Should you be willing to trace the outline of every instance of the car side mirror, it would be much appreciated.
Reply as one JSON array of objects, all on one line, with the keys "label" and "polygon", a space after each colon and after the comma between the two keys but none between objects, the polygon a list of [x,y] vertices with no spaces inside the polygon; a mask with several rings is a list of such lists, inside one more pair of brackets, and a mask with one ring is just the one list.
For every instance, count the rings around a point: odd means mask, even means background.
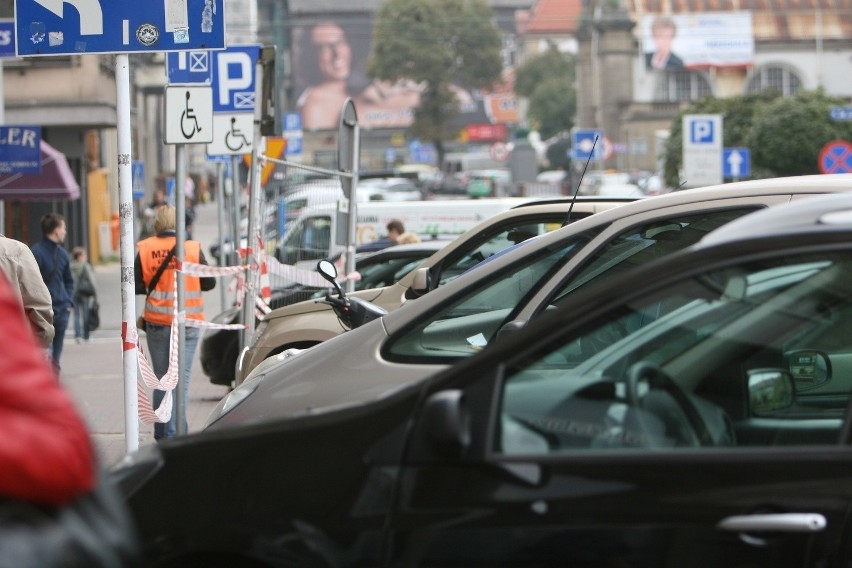
[{"label": "car side mirror", "polygon": [[509,337],[526,327],[527,321],[523,320],[513,320],[503,325],[498,331],[495,338],[495,343],[501,341],[504,337]]},{"label": "car side mirror", "polygon": [[828,355],[824,352],[810,349],[792,351],[785,353],[785,357],[789,371],[792,376],[797,393],[815,388],[831,380],[832,368]]},{"label": "car side mirror", "polygon": [[752,416],[766,416],[791,407],[795,400],[795,388],[792,375],[786,370],[768,368],[770,369],[756,369],[748,371],[748,384],[749,406]]},{"label": "car side mirror", "polygon": [[467,411],[463,392],[459,390],[445,390],[433,394],[426,400],[422,415],[422,431],[425,443],[433,452],[443,457],[454,458],[461,457],[471,444],[470,419]]},{"label": "car side mirror", "polygon": [[411,288],[418,296],[428,293],[430,290],[431,280],[431,276],[428,268],[424,267],[415,269],[414,273]]}]

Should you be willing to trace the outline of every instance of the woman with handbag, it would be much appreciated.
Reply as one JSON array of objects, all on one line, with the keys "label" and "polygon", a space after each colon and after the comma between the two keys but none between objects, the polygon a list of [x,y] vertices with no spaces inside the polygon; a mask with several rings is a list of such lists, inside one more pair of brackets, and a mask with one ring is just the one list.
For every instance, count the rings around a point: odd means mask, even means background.
[{"label": "woman with handbag", "polygon": [[[175,207],[163,206],[158,209],[154,225],[155,235],[137,243],[138,252],[134,266],[136,295],[146,295],[143,316],[143,320],[152,367],[156,377],[160,379],[168,372],[171,347],[170,337],[175,301],[174,287],[177,273],[173,260],[176,250],[176,222]],[[184,309],[187,319],[204,321],[203,300],[201,292],[213,289],[217,283],[215,277],[204,277],[184,276]],[[191,366],[200,335],[199,327],[186,326],[185,331],[184,354],[184,365],[179,373],[178,388],[182,389],[184,431],[187,431],[185,406],[188,400],[188,394]],[[154,436],[156,440],[174,437],[177,433],[176,396],[172,396],[172,418],[166,423],[154,423]],[[199,242],[187,239],[184,243],[184,260],[188,262],[207,264]],[[154,409],[158,408],[166,393],[156,388],[153,393],[152,402]]]},{"label": "woman with handbag", "polygon": [[92,265],[88,262],[86,250],[82,247],[73,247],[72,252],[71,270],[74,281],[73,301],[74,305],[74,322],[75,342],[80,343],[89,340],[89,316],[91,304],[97,295],[95,274]]}]

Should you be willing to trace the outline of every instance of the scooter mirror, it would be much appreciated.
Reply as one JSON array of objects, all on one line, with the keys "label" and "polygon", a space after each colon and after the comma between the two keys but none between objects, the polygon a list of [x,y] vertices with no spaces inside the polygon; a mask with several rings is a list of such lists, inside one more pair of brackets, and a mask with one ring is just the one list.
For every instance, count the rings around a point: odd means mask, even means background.
[{"label": "scooter mirror", "polygon": [[337,274],[336,266],[331,262],[327,260],[320,260],[317,265],[317,269],[320,274],[325,278],[330,281],[335,281]]}]

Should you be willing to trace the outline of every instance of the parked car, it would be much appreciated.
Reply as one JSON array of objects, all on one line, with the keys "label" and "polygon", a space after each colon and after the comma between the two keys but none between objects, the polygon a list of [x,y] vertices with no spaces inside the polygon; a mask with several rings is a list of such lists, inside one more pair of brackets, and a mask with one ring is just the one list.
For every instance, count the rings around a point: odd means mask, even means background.
[{"label": "parked car", "polygon": [[[852,308],[852,196],[814,199],[755,213],[709,234],[701,243],[550,303],[555,306],[526,328],[501,336],[493,348],[475,351],[439,374],[341,377],[319,371],[275,383],[259,375],[235,391],[252,390],[230,413],[262,401],[285,409],[272,415],[258,415],[237,428],[217,428],[153,445],[129,456],[115,472],[141,533],[149,566],[679,566],[780,568],[847,565],[852,559],[847,514],[852,498],[849,400]],[[388,346],[399,358],[433,359],[431,347],[399,339]],[[363,350],[338,349],[337,356],[349,369],[358,369]],[[345,344],[345,336],[290,358],[317,361],[317,351]],[[379,320],[348,335],[383,327]],[[385,317],[399,319],[407,309]]]},{"label": "parked car", "polygon": [[[392,246],[377,252],[360,255],[356,258],[356,270],[361,278],[355,282],[355,289],[359,290],[391,285],[396,282],[417,266],[424,260],[448,244],[449,240],[434,239],[414,244]],[[214,384],[229,385],[234,381],[236,363],[239,350],[239,330],[207,329],[202,335],[200,343],[200,362],[204,372]],[[292,284],[285,287],[273,288],[269,307],[276,309],[298,302],[321,296],[325,289],[297,284]],[[227,324],[239,323],[241,308],[233,307],[212,318],[212,323]]]},{"label": "parked car", "polygon": [[[418,297],[448,282],[489,256],[526,239],[560,227],[566,220],[570,211],[572,220],[582,219],[592,214],[630,202],[626,199],[580,198],[572,205],[571,199],[536,200],[486,218],[425,261],[418,269],[420,276],[415,280],[412,272],[396,284],[382,288],[366,289],[352,295],[375,303],[389,311],[397,309],[409,299]],[[324,341],[346,330],[329,306],[312,302],[303,302],[272,311],[257,328],[252,342],[238,361],[237,381],[244,379],[250,370],[266,358],[293,348],[304,348]]]},{"label": "parked car", "polygon": [[359,200],[370,201],[420,201],[424,197],[423,193],[415,181],[407,178],[395,177],[391,178],[380,178],[363,180],[358,185],[358,190]]},{"label": "parked car", "polygon": [[[621,273],[628,267],[691,245],[708,231],[754,210],[819,193],[852,191],[852,174],[831,176],[809,176],[749,181],[689,190],[637,200],[577,221],[569,226],[536,238],[520,251],[510,251],[489,263],[488,270],[446,290],[432,290],[436,284],[447,284],[444,265],[434,269],[425,264],[394,286],[372,295],[362,291],[363,297],[393,312],[408,299],[416,297],[412,291],[430,290],[429,295],[406,309],[407,318],[386,317],[388,335],[403,327],[426,326],[445,310],[462,315],[483,312],[486,306],[501,306],[500,317],[486,325],[480,320],[473,320],[469,328],[441,341],[453,348],[435,350],[452,360],[451,354],[468,353],[487,343],[504,323],[511,320],[527,321],[544,308],[546,299],[555,288],[570,291],[598,278],[607,278]],[[304,330],[311,330],[311,337],[323,341],[344,331],[327,306],[316,306],[299,303],[272,313],[238,363],[238,381],[245,380],[249,371],[267,357],[284,351],[308,336]],[[375,361],[379,367],[398,369],[383,346],[384,338],[375,338],[371,344],[377,351]],[[485,259],[475,247],[469,255],[477,261]],[[464,262],[463,269],[471,268],[475,262]],[[317,323],[316,317],[326,317],[325,324]],[[420,337],[412,334],[411,341],[421,341]]]}]

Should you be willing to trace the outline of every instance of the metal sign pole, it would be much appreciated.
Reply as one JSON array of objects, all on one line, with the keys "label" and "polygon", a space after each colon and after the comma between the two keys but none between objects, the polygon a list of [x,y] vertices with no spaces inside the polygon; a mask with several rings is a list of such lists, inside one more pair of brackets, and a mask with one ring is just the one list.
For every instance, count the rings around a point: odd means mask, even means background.
[{"label": "metal sign pole", "polygon": [[[346,246],[345,269],[347,275],[355,271],[356,230],[357,216],[357,189],[359,173],[360,135],[356,108],[352,99],[348,98],[343,104],[338,132],[338,167],[342,174],[341,179],[341,185],[344,195],[348,200],[348,229],[345,241]],[[347,278],[345,286],[348,292],[354,291],[354,281]]]},{"label": "metal sign pole", "polygon": [[[224,190],[225,176],[225,164],[222,162],[217,162],[217,191],[216,195],[217,207],[218,233],[220,246],[219,247],[218,262],[219,266],[225,266],[224,243],[224,204],[225,194]],[[227,309],[225,283],[221,280],[225,279],[220,278],[219,286],[220,294],[220,311]]]},{"label": "metal sign pole", "polygon": [[[346,274],[348,275],[354,273],[356,269],[356,259],[357,209],[357,189],[359,180],[360,130],[356,117],[354,124],[353,131],[352,180],[352,195],[349,206],[349,233],[347,241]],[[346,283],[348,292],[353,292],[355,289],[355,281],[347,277]]]},{"label": "metal sign pole", "polygon": [[136,309],[134,268],[135,244],[133,221],[130,100],[130,82],[129,59],[128,54],[117,54],[115,61],[115,68],[117,99],[117,130],[120,233],[121,289],[122,307],[122,339],[125,411],[125,447],[128,453],[137,450],[139,445],[138,400],[137,384],[138,362],[137,344],[128,340],[128,330],[135,336]]},{"label": "metal sign pole", "polygon": [[[242,186],[240,182],[239,169],[239,163],[240,157],[235,155],[231,157],[231,164],[232,190],[231,195],[232,203],[231,236],[233,256],[235,264],[245,264],[244,260],[241,261],[238,253],[241,237],[240,223],[241,215],[241,202]],[[241,349],[246,344],[245,329],[239,331],[240,340],[239,344]],[[239,299],[239,288],[237,287],[236,294],[236,298]]]},{"label": "metal sign pole", "polygon": [[[178,315],[178,380],[174,395],[176,430],[177,435],[186,434],[185,422],[185,400],[184,383],[185,379],[183,371],[186,361],[186,329],[185,322],[182,316],[185,314],[185,279],[182,271],[176,271]],[[180,266],[185,257],[186,228],[185,224],[186,196],[185,190],[187,173],[186,168],[186,144],[177,144],[175,148],[176,154],[176,182],[175,193],[176,235],[176,252],[174,256],[175,262]]]}]

